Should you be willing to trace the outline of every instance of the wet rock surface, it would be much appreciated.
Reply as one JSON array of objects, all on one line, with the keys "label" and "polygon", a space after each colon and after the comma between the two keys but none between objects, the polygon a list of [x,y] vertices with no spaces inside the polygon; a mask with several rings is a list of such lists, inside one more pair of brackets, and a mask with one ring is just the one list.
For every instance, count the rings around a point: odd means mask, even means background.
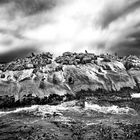
[{"label": "wet rock surface", "polygon": [[111,55],[107,54],[97,55],[85,51],[85,53],[75,53],[67,52],[53,60],[51,53],[45,53],[36,55],[34,54],[24,59],[16,60],[7,64],[1,64],[0,67],[1,71],[0,72],[0,139],[3,140],[56,140],[119,140],[136,140],[140,139],[140,98],[132,98],[131,94],[140,93],[140,82],[139,57],[131,56],[121,58],[116,55]]},{"label": "wet rock surface", "polygon": [[[116,55],[105,54],[97,55],[85,51],[85,53],[76,53],[66,52],[62,54],[64,55],[57,57],[53,62],[53,56],[49,52],[35,55],[36,54],[31,54],[31,56],[13,61],[7,64],[1,64],[0,69],[0,108],[14,106],[23,105],[42,104],[54,102],[52,99],[48,99],[50,95],[55,95],[59,96],[54,101],[60,103],[64,100],[78,99],[88,96],[94,96],[104,99],[105,96],[109,100],[115,101],[115,99],[111,97],[116,96],[116,98],[130,98],[131,93],[138,93],[140,90],[140,81],[139,74],[140,76],[139,65],[140,59],[135,56],[131,56],[120,58]],[[69,99],[64,95],[69,95],[71,99]]]},{"label": "wet rock surface", "polygon": [[[119,139],[128,140],[138,140],[140,137],[140,107],[138,108],[137,112],[131,108],[113,106],[108,104],[101,105],[90,103],[94,100],[90,100],[86,102],[85,108],[81,108],[78,104],[79,101],[74,101],[62,103],[61,105],[51,105],[35,106],[17,109],[12,111],[0,112],[0,139],[3,140],[9,140],[7,139],[14,140],[14,139],[21,140],[78,140],[106,140],[104,139],[111,140],[121,140]],[[126,105],[123,102],[121,103]]]}]

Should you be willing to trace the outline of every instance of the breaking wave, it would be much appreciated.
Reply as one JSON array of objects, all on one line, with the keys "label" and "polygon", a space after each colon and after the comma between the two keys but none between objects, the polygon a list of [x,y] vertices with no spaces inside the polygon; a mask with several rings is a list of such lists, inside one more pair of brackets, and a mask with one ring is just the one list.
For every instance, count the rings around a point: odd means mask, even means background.
[{"label": "breaking wave", "polygon": [[12,111],[0,111],[0,117],[4,115],[10,114],[13,113],[18,113],[24,111],[32,111],[37,109],[38,107],[38,105],[34,105],[30,107],[28,107],[18,108]]},{"label": "breaking wave", "polygon": [[133,98],[140,98],[140,93],[134,93],[130,96]]},{"label": "breaking wave", "polygon": [[120,114],[120,115],[122,114],[137,115],[137,113],[134,109],[127,107],[119,107],[114,105],[110,106],[101,106],[97,104],[91,104],[87,102],[85,102],[85,108],[81,108],[81,107],[76,105],[76,102],[72,101],[71,102],[63,103],[60,105],[34,105],[30,107],[18,108],[12,111],[4,111],[0,112],[0,117],[11,113],[23,113],[21,112],[27,113],[31,113],[35,115],[40,114],[40,116],[44,116],[46,114],[53,115],[54,112],[62,116],[62,113],[66,111],[77,112],[82,112],[91,111],[95,111],[101,113],[99,112],[106,114]]},{"label": "breaking wave", "polygon": [[131,108],[127,107],[119,107],[114,105],[110,106],[101,106],[97,104],[90,104],[86,102],[85,105],[85,109],[87,110],[91,110],[104,113],[107,114],[125,114],[136,115],[137,114],[135,110]]}]

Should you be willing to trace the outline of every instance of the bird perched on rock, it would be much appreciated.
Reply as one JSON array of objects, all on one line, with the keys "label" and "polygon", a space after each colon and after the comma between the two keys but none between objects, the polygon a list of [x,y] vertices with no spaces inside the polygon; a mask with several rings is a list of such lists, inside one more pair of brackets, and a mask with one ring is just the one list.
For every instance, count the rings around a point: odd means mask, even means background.
[{"label": "bird perched on rock", "polygon": [[86,55],[88,53],[86,49],[85,51]]}]

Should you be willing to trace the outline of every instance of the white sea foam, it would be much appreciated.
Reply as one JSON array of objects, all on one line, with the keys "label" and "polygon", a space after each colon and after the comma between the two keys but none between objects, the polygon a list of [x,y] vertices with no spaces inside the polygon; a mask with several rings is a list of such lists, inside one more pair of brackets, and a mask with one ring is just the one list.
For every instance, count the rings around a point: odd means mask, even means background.
[{"label": "white sea foam", "polygon": [[114,105],[110,106],[101,106],[97,104],[91,104],[87,102],[85,102],[85,108],[82,109],[79,105],[78,107],[74,102],[66,102],[68,103],[63,103],[60,105],[34,105],[30,107],[18,108],[13,111],[1,112],[0,111],[0,116],[6,115],[12,113],[18,113],[23,111],[27,113],[33,113],[34,115],[39,114],[40,116],[44,116],[46,114],[53,115],[54,111],[55,112],[60,116],[62,116],[62,114],[64,111],[77,112],[85,112],[90,110],[93,111],[101,112],[107,114],[126,114],[137,115],[136,111],[134,109],[127,107],[119,107]]},{"label": "white sea foam", "polygon": [[18,108],[12,111],[0,111],[0,116],[7,115],[7,114],[16,113],[24,111],[28,111],[35,110],[38,108],[38,105],[34,105],[30,107]]},{"label": "white sea foam", "polygon": [[104,113],[107,114],[127,114],[136,115],[137,114],[135,110],[131,108],[127,107],[119,107],[114,105],[110,106],[101,106],[97,104],[90,104],[86,102],[85,105],[85,110],[91,110]]},{"label": "white sea foam", "polygon": [[0,116],[1,116],[13,113],[18,113],[23,111],[27,113],[31,112],[34,113],[40,113],[43,117],[43,115],[48,114],[53,115],[54,112],[57,112],[57,114],[61,114],[60,112],[68,110],[73,110],[73,111],[78,108],[74,106],[70,103],[72,102],[68,102],[71,104],[62,103],[64,104],[58,105],[34,105],[30,107],[28,107],[18,108],[12,111],[0,111]]},{"label": "white sea foam", "polygon": [[53,115],[54,111],[55,112],[60,115],[62,115],[62,112],[67,111],[69,111],[78,112],[76,111],[80,112],[80,108],[79,110],[80,107],[76,106],[73,105],[72,102],[67,103],[69,104],[65,103],[60,104],[62,105],[47,105],[39,106],[37,112],[43,113],[41,114],[43,115],[48,114]]},{"label": "white sea foam", "polygon": [[140,98],[140,93],[134,93],[130,95],[132,96],[130,97],[135,98]]}]

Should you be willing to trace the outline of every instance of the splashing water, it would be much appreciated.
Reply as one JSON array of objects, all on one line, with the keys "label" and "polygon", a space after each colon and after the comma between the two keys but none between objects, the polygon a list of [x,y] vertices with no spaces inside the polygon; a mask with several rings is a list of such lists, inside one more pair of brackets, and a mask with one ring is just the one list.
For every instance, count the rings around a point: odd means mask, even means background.
[{"label": "splashing water", "polygon": [[135,110],[131,108],[127,107],[119,107],[114,105],[110,106],[100,106],[97,104],[90,104],[86,102],[85,105],[85,110],[91,110],[104,113],[107,114],[125,114],[136,115],[137,114]]},{"label": "splashing water", "polygon": [[11,113],[17,113],[21,112],[21,113],[23,112],[28,114],[29,113],[33,113],[31,114],[37,115],[39,112],[40,116],[45,116],[45,114],[53,115],[54,112],[58,114],[60,116],[62,116],[62,113],[68,111],[73,112],[77,112],[79,113],[89,111],[95,111],[101,113],[99,112],[106,114],[117,114],[121,115],[122,114],[137,115],[136,111],[134,109],[127,107],[119,107],[114,105],[110,106],[101,106],[97,104],[93,104],[86,102],[85,103],[85,108],[82,109],[81,107],[76,105],[76,102],[72,101],[72,102],[63,103],[60,105],[34,105],[30,107],[18,108],[16,110],[12,111],[9,111],[5,112],[7,111],[0,112],[0,117]]},{"label": "splashing water", "polygon": [[140,98],[140,93],[134,93],[130,96],[133,98]]},{"label": "splashing water", "polygon": [[30,107],[18,108],[12,111],[0,111],[0,117],[4,115],[10,114],[13,113],[18,113],[24,111],[32,111],[37,109],[38,107],[38,105],[34,105]]}]

